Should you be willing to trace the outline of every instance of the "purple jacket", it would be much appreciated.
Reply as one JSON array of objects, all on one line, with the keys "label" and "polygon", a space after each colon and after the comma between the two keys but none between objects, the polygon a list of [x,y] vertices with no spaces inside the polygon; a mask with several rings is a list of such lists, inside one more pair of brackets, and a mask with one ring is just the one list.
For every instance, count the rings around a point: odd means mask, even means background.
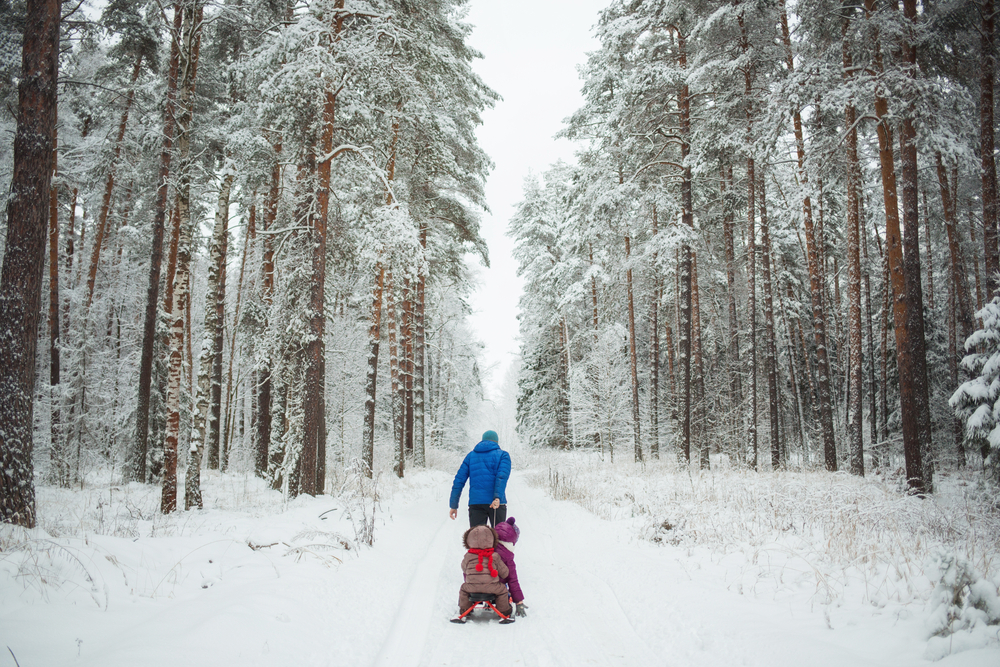
[{"label": "purple jacket", "polygon": [[510,550],[500,541],[495,548],[495,553],[498,554],[506,565],[509,572],[507,577],[500,578],[500,582],[507,585],[511,598],[515,602],[520,602],[525,599],[519,584],[514,557],[514,553]]}]

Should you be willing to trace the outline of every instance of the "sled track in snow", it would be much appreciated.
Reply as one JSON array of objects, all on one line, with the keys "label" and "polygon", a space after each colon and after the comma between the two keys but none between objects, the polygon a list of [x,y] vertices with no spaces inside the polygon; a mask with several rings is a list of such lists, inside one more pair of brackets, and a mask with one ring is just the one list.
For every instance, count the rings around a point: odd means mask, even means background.
[{"label": "sled track in snow", "polygon": [[[518,499],[515,514],[526,535],[517,548],[518,567],[529,605],[529,615],[503,627],[490,615],[476,611],[470,621],[462,626],[448,622],[457,610],[458,588],[461,582],[459,563],[462,552],[460,537],[466,522],[445,520],[425,544],[413,544],[413,550],[424,549],[379,655],[373,664],[378,667],[456,665],[496,658],[506,663],[536,667],[555,667],[585,665],[662,665],[633,627],[615,592],[595,569],[606,564],[588,562],[587,537],[574,531],[572,517],[564,515],[575,508],[557,505],[540,491],[531,489],[515,476],[511,481],[510,496]],[[399,557],[411,557],[415,551]]]}]

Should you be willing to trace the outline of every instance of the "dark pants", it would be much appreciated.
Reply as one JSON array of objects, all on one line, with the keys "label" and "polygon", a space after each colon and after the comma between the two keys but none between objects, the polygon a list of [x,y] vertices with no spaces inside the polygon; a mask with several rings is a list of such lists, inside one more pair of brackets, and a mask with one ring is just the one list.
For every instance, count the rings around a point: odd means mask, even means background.
[{"label": "dark pants", "polygon": [[488,523],[493,527],[496,523],[505,521],[506,517],[506,505],[502,504],[495,510],[491,508],[489,504],[477,504],[475,505],[469,505],[469,512],[470,528],[479,525],[484,525]]},{"label": "dark pants", "polygon": [[460,587],[459,604],[461,613],[463,613],[473,604],[469,599],[469,593],[485,593],[494,594],[496,597],[494,604],[499,612],[509,617],[513,610],[512,605],[510,604],[508,591],[505,585],[501,583],[494,583],[482,585],[474,585],[465,583]]}]

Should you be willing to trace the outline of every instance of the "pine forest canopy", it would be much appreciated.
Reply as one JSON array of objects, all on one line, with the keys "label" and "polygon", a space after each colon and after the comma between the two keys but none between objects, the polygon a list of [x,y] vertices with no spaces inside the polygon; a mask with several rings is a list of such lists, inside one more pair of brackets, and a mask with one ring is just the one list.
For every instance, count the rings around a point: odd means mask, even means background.
[{"label": "pine forest canopy", "polygon": [[[470,254],[489,264],[478,223],[490,161],[476,142],[475,129],[498,96],[471,70],[478,53],[470,47],[463,0],[399,0],[291,2],[151,3],[144,0],[113,0],[97,8],[62,6],[55,2],[17,1],[0,6],[2,93],[8,108],[23,107],[29,51],[43,48],[28,37],[41,19],[59,28],[50,41],[57,61],[47,99],[55,122],[40,135],[49,164],[22,162],[16,146],[3,145],[0,163],[11,182],[4,267],[18,245],[12,220],[22,170],[38,172],[36,234],[20,273],[29,278],[28,304],[48,285],[48,316],[37,326],[23,316],[5,319],[12,331],[38,331],[39,352],[7,351],[30,369],[31,383],[4,381],[4,400],[25,397],[0,426],[5,467],[3,520],[33,525],[33,476],[63,487],[80,483],[89,471],[108,470],[125,480],[162,485],[162,512],[177,509],[178,466],[184,467],[184,508],[201,507],[200,474],[202,467],[254,471],[289,496],[320,493],[350,469],[371,476],[384,462],[402,476],[406,463],[423,466],[428,447],[465,446],[464,418],[481,394],[475,337],[465,323],[473,283],[465,258]],[[4,137],[23,130],[17,118],[6,119]]]},{"label": "pine forest canopy", "polygon": [[[474,72],[464,0],[332,0],[293,2],[112,0],[98,9],[46,0],[0,0],[0,91],[8,107],[0,164],[9,179],[0,319],[10,328],[1,345],[0,508],[4,521],[34,525],[34,472],[51,485],[78,485],[90,470],[162,486],[162,512],[178,509],[178,466],[184,466],[184,507],[202,507],[201,469],[252,470],[289,496],[321,493],[344,472],[425,465],[428,448],[465,445],[463,420],[481,394],[475,333],[468,329],[469,254],[490,262],[478,225],[490,163],[474,132],[498,97]],[[1000,469],[995,300],[1000,276],[994,153],[995,2],[704,2],[615,0],[594,27],[601,44],[582,69],[584,103],[562,132],[581,146],[577,165],[553,164],[541,180],[529,178],[510,226],[523,278],[518,434],[531,445],[592,448],[611,457],[624,444],[638,461],[667,455],[708,468],[721,455],[737,466],[902,471],[914,493],[932,492],[935,468],[978,463]]]},{"label": "pine forest canopy", "polygon": [[556,163],[539,178],[529,178],[510,228],[526,289],[521,301],[522,366],[518,398],[519,433],[535,445],[593,448],[612,458],[625,447],[637,461],[667,455],[708,468],[717,457],[752,468],[812,467],[901,473],[915,493],[931,492],[936,468],[983,464],[1000,473],[1000,399],[997,308],[998,250],[994,151],[995,5],[991,0],[934,4],[818,1],[710,2],[616,0],[603,11],[595,28],[601,44],[582,69],[584,104],[566,123],[563,135],[582,144],[577,166]]}]

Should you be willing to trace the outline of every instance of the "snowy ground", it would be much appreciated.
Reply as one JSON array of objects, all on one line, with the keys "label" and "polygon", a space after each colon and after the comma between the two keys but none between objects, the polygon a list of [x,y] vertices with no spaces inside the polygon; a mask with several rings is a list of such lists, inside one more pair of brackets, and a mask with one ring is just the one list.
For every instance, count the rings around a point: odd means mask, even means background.
[{"label": "snowy ground", "polygon": [[[457,607],[464,511],[456,522],[446,518],[450,473],[431,470],[381,482],[381,501],[374,507],[370,489],[347,483],[337,497],[300,498],[284,505],[279,495],[244,477],[207,475],[205,489],[210,509],[161,518],[155,511],[156,492],[141,486],[70,492],[41,487],[38,500],[42,529],[28,538],[6,526],[0,537],[0,666],[68,665],[112,667],[139,665],[265,665],[269,666],[460,665],[484,662],[520,665],[617,665],[906,666],[927,664],[930,580],[914,570],[888,594],[873,593],[870,579],[848,576],[829,562],[789,552],[790,548],[711,548],[691,539],[651,541],[642,512],[608,519],[615,512],[587,510],[578,502],[551,499],[551,475],[538,468],[514,474],[508,490],[509,510],[523,530],[516,557],[530,615],[506,627],[483,616],[461,626],[447,622]],[[950,666],[1000,666],[1000,643],[994,634],[985,647],[957,652],[934,664]],[[366,545],[366,530],[374,526],[373,546]],[[996,544],[984,563],[994,562],[1000,549]]]}]

